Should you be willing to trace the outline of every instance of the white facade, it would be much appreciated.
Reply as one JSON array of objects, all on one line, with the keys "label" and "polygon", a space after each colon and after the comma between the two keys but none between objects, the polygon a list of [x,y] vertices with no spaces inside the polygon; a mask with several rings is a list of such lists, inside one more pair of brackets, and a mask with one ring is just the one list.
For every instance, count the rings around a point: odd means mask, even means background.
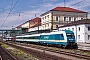
[{"label": "white facade", "polygon": [[27,22],[23,24],[20,26],[23,28],[29,28],[29,22]]},{"label": "white facade", "polygon": [[90,43],[90,24],[79,24],[81,25],[76,25],[63,27],[59,28],[59,30],[66,30],[64,29],[69,30],[70,30],[74,32],[77,44],[78,43],[80,42],[81,43]]}]

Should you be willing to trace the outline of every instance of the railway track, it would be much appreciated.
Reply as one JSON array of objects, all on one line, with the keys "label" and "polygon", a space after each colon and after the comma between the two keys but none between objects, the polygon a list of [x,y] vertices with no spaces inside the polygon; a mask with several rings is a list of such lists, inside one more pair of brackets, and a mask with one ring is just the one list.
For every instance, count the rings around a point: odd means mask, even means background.
[{"label": "railway track", "polygon": [[8,51],[5,49],[0,45],[0,60],[20,60],[18,59]]},{"label": "railway track", "polygon": [[32,48],[42,49],[40,50],[48,51],[56,53],[62,54],[70,56],[74,56],[74,57],[86,59],[90,59],[90,56],[85,55],[83,54],[70,52],[63,51],[57,50],[52,49],[44,47],[43,48],[35,46],[32,46]]},{"label": "railway track", "polygon": [[2,57],[0,55],[0,60],[2,60]]},{"label": "railway track", "polygon": [[[16,44],[18,45],[27,46],[37,49],[43,50],[45,53],[45,51],[54,52],[54,53],[66,55],[74,57],[83,59],[90,60],[90,56],[84,55],[85,54],[76,53],[68,52],[59,50],[55,50],[47,47],[43,47],[39,46],[41,47],[38,46],[38,47],[34,45],[28,45],[24,44],[26,45],[20,44]],[[12,45],[11,43],[10,45]],[[14,45],[15,45],[15,44],[14,43]]]}]

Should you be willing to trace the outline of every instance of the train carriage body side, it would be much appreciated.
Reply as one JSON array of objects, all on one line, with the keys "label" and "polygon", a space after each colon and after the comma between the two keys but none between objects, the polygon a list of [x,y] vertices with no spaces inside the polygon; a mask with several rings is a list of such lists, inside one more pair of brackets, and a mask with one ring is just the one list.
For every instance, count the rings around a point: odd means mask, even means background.
[{"label": "train carriage body side", "polygon": [[4,37],[3,40],[6,41],[15,41],[16,39],[16,37]]},{"label": "train carriage body side", "polygon": [[26,35],[24,38],[25,41],[28,42],[39,42],[40,36],[40,34],[35,34],[31,35]]},{"label": "train carriage body side", "polygon": [[16,41],[29,42],[39,42],[40,36],[40,34],[35,34],[31,35],[19,36],[16,37]]}]

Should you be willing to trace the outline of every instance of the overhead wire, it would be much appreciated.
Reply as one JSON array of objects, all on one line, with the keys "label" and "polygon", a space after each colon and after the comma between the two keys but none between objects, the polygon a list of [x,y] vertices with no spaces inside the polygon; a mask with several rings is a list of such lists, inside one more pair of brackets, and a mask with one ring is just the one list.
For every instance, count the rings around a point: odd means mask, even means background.
[{"label": "overhead wire", "polygon": [[[1,27],[2,29],[2,27],[11,13],[18,2],[18,0],[17,0],[13,7],[11,7],[10,11],[2,24]],[[13,5],[13,4],[14,3],[10,4]],[[12,0],[12,1],[13,1],[14,0]]]},{"label": "overhead wire", "polygon": [[70,7],[78,4],[86,0],[81,0],[83,1],[80,1],[76,3],[71,5]]},{"label": "overhead wire", "polygon": [[[3,8],[0,8],[1,9],[1,13],[0,16],[3,15],[4,15],[4,13],[6,6],[8,2],[8,0],[5,2],[5,4]],[[0,17],[0,19],[1,19],[1,18]]]},{"label": "overhead wire", "polygon": [[[1,13],[4,13],[5,8],[8,2],[8,0],[7,0],[4,7],[2,8],[0,8],[1,9],[2,9]],[[0,13],[0,15],[1,15],[1,14]]]}]

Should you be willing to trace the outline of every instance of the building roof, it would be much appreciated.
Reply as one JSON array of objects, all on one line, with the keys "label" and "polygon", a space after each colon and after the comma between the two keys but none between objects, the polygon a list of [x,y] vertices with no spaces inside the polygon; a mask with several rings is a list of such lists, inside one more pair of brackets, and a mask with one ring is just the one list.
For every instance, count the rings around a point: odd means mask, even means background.
[{"label": "building roof", "polygon": [[62,7],[58,6],[54,8],[49,11],[45,12],[46,13],[41,14],[41,16],[51,11],[56,11],[65,12],[69,12],[82,13],[88,13],[77,9],[76,9],[68,7]]},{"label": "building roof", "polygon": [[21,28],[22,24],[16,27],[17,28]]},{"label": "building roof", "polygon": [[73,8],[67,7],[62,7],[58,6],[49,11],[55,11],[68,12],[72,12],[83,13],[85,11],[78,10]]},{"label": "building roof", "polygon": [[35,22],[39,20],[41,20],[41,18],[37,17],[28,21],[31,22]]},{"label": "building roof", "polygon": [[74,21],[70,23],[68,23],[63,26],[59,27],[60,28],[70,26],[83,24],[90,24],[90,19],[84,19],[82,20]]},{"label": "building roof", "polygon": [[[16,27],[17,28],[19,28],[24,24],[28,22],[34,22],[39,21],[40,22],[41,18],[37,17],[36,18],[29,20],[22,24]],[[42,23],[38,24],[40,25]],[[35,24],[35,26],[36,26],[36,25]]]}]

